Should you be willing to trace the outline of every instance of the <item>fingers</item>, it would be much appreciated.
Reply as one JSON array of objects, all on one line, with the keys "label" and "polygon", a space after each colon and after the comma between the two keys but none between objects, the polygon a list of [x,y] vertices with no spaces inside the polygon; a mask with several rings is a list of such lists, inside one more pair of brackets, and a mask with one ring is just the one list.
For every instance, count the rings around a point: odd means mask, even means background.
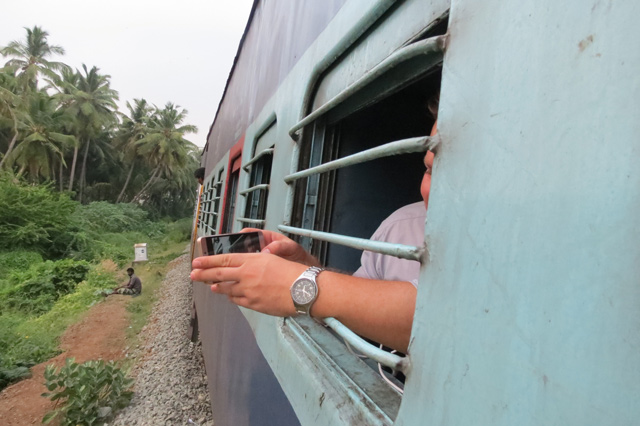
[{"label": "fingers", "polygon": [[243,228],[240,232],[240,233],[253,232],[263,232],[263,230],[262,229],[254,228],[246,227],[248,228]]},{"label": "fingers", "polygon": [[224,267],[240,267],[246,260],[246,256],[256,255],[252,253],[231,253],[229,254],[225,254],[209,256],[203,256],[195,258],[192,263],[192,267],[195,269],[200,269]]},{"label": "fingers", "polygon": [[297,254],[298,250],[299,251],[303,249],[296,243],[290,240],[288,241],[274,241],[267,245],[262,251],[265,252],[270,253],[286,258]]},{"label": "fingers", "polygon": [[244,293],[242,290],[241,286],[234,282],[221,282],[210,286],[212,291],[212,292],[226,295],[230,298],[235,298],[244,297]]}]

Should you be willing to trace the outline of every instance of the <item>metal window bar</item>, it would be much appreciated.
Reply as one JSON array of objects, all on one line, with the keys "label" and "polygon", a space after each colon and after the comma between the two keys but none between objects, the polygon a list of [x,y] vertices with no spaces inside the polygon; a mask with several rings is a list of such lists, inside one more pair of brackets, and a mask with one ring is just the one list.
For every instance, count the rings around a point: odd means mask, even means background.
[{"label": "metal window bar", "polygon": [[[290,183],[298,179],[388,156],[414,152],[423,152],[427,150],[433,150],[440,143],[440,137],[437,135],[433,137],[423,137],[411,138],[392,142],[355,154],[335,160],[286,176],[285,182]],[[283,232],[343,245],[349,247],[416,261],[420,261],[425,251],[425,247],[418,247],[377,241],[288,226],[279,224],[278,229]],[[408,366],[409,360],[386,352],[366,342],[337,320],[333,318],[327,318],[324,322],[349,344],[371,358],[391,368],[405,372]]]},{"label": "metal window bar", "polygon": [[424,152],[428,150],[434,150],[440,142],[440,137],[438,135],[431,137],[416,137],[392,142],[335,160],[304,170],[289,175],[284,178],[286,183],[312,175],[329,171],[348,166],[358,164],[376,159],[394,155],[416,152]]},{"label": "metal window bar", "polygon": [[205,223],[202,223],[202,227],[205,228],[209,229],[209,231],[213,234],[217,233],[216,232],[215,228],[214,228],[209,225]]},{"label": "metal window bar", "polygon": [[274,151],[274,148],[269,148],[260,152],[256,155],[243,166],[243,169],[248,172],[249,172],[250,166],[261,159],[263,156],[268,155],[272,155]]},{"label": "metal window bar", "polygon": [[269,189],[269,184],[260,184],[249,188],[238,193],[241,195],[245,196],[250,193],[255,191]]},{"label": "metal window bar", "polygon": [[308,237],[361,250],[365,250],[381,254],[389,255],[410,260],[420,261],[422,256],[425,251],[425,247],[419,247],[400,244],[384,242],[324,232],[282,225],[277,228],[281,231],[296,235]]},{"label": "metal window bar", "polygon": [[[371,27],[398,1],[396,0],[377,0],[374,2],[369,2],[367,8],[363,13],[344,35],[324,56],[321,60],[316,63],[305,85],[306,89],[302,104],[301,113],[302,118],[307,109],[319,78],[331,66]],[[293,140],[297,141],[299,135],[294,131],[289,133]],[[289,200],[286,205],[290,205]]]},{"label": "metal window bar", "polygon": [[442,60],[445,47],[446,36],[438,36],[413,43],[400,49],[392,54],[373,68],[362,77],[350,85],[344,90],[320,107],[305,117],[290,129],[289,134],[293,139],[297,139],[296,134],[298,131],[341,103],[351,96],[401,63],[421,55],[433,55],[433,65]]},{"label": "metal window bar", "polygon": [[336,332],[337,334],[348,342],[350,346],[371,359],[395,370],[400,371],[406,374],[409,368],[410,357],[402,357],[380,349],[367,342],[340,322],[334,318],[329,317],[323,319],[324,323]]},{"label": "metal window bar", "polygon": [[236,217],[236,221],[243,223],[247,223],[260,225],[264,226],[265,224],[265,220],[261,219],[254,219],[242,217],[238,217],[237,219]]}]

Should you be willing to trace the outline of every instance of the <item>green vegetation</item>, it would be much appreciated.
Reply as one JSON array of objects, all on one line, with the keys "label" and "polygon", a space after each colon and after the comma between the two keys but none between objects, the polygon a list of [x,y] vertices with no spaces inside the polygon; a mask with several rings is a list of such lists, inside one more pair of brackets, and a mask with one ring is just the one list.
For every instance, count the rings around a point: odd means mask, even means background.
[{"label": "green vegetation", "polygon": [[[0,388],[29,375],[29,367],[46,360],[58,353],[59,338],[68,326],[79,320],[89,307],[101,299],[101,292],[120,283],[123,266],[132,260],[134,243],[147,242],[150,249],[150,262],[136,270],[145,284],[142,296],[132,299],[127,308],[131,315],[130,339],[134,341],[137,333],[146,322],[168,262],[179,255],[190,237],[192,207],[195,202],[196,182],[192,174],[199,164],[197,147],[184,136],[197,130],[185,122],[187,111],[169,101],[162,109],[139,98],[127,103],[128,114],[118,112],[118,92],[111,87],[110,76],[84,64],[79,71],[52,59],[65,53],[63,48],[49,43],[47,32],[37,26],[26,30],[26,38],[0,47],[0,53],[6,61],[0,69]],[[79,374],[80,368],[68,366],[67,370]],[[106,370],[112,368],[104,365],[88,367]]]},{"label": "green vegetation", "polygon": [[[0,389],[29,374],[28,368],[57,354],[59,338],[69,325],[79,320],[88,307],[100,300],[102,291],[113,288],[122,281],[122,268],[132,260],[134,242],[148,242],[150,249],[150,262],[136,268],[144,283],[143,295],[131,300],[128,307],[132,326],[129,337],[133,340],[144,324],[156,298],[154,290],[159,287],[169,262],[181,254],[190,236],[192,218],[184,218],[180,220],[152,221],[147,211],[133,204],[98,202],[82,204],[57,191],[50,185],[33,185],[21,179],[2,176],[0,180],[0,232],[2,244],[0,254]],[[19,214],[20,209],[29,214]]]},{"label": "green vegetation", "polygon": [[91,425],[104,422],[112,417],[116,411],[128,405],[133,393],[129,390],[134,380],[127,378],[122,370],[118,368],[114,362],[90,361],[80,364],[75,363],[73,359],[67,359],[65,365],[58,370],[52,365],[47,366],[44,375],[48,392],[43,394],[56,402],[55,409],[47,414],[43,419],[43,423],[48,423],[54,419],[60,419],[62,425]]}]

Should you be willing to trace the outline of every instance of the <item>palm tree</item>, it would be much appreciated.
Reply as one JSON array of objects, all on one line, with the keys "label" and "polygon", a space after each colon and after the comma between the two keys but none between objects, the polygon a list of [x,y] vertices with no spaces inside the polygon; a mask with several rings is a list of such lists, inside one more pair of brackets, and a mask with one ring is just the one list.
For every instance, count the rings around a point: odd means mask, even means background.
[{"label": "palm tree", "polygon": [[139,148],[138,152],[146,158],[153,170],[149,179],[132,201],[140,201],[147,190],[162,176],[169,178],[173,175],[174,169],[184,167],[191,152],[198,149],[195,145],[183,138],[185,134],[197,132],[197,127],[192,125],[182,125],[187,113],[185,109],[181,109],[169,101],[162,110],[157,108],[151,120],[149,134],[135,143]]},{"label": "palm tree", "polygon": [[[86,163],[91,141],[108,123],[115,121],[117,106],[115,102],[118,98],[118,92],[110,88],[110,75],[99,75],[99,69],[95,66],[88,70],[87,66],[83,64],[84,75],[79,71],[75,77],[67,75],[65,80],[60,81],[62,91],[60,95],[69,113],[77,119],[77,134],[79,141],[84,143],[84,150],[81,173],[79,199],[81,200],[86,177]],[[73,189],[74,179],[79,147],[75,145],[69,184],[69,191]]]},{"label": "palm tree", "polygon": [[59,162],[61,167],[64,163],[64,150],[75,142],[75,137],[61,132],[65,124],[70,118],[57,108],[57,102],[45,93],[41,92],[30,93],[28,114],[23,125],[21,142],[10,154],[7,161],[20,167],[19,175],[28,170],[30,178],[35,181],[42,176],[51,179],[55,178],[53,165]]},{"label": "palm tree", "polygon": [[49,57],[57,54],[64,55],[64,49],[60,46],[48,44],[47,38],[49,33],[34,25],[33,29],[25,28],[27,35],[25,41],[13,41],[5,47],[0,49],[0,53],[4,56],[13,57],[4,65],[14,67],[19,71],[18,76],[22,83],[25,92],[36,89],[39,75],[44,75],[50,77],[54,77],[55,71],[63,69],[68,66],[60,62],[50,61]]},{"label": "palm tree", "polygon": [[22,101],[17,92],[17,81],[13,72],[8,69],[0,70],[0,128],[9,128],[13,133],[6,152],[0,161],[0,169],[4,165],[7,158],[11,152],[18,138],[18,128],[24,115],[24,113],[21,107]]},{"label": "palm tree", "polygon": [[130,165],[126,180],[115,203],[121,202],[131,179],[134,168],[140,157],[138,151],[139,147],[136,142],[144,138],[148,132],[148,127],[151,116],[152,109],[145,99],[134,99],[134,107],[128,101],[126,105],[129,110],[129,116],[125,115],[123,121],[116,138],[116,146],[122,149],[125,155],[124,158],[130,160]]}]

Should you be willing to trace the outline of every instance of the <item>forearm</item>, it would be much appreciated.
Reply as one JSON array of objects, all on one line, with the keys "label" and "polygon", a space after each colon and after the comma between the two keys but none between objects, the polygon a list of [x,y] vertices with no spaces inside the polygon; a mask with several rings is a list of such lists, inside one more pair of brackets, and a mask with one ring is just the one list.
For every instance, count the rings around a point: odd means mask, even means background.
[{"label": "forearm", "polygon": [[[384,281],[361,278],[330,271],[324,271],[318,275],[318,297],[310,313],[317,318],[334,317],[357,333],[398,350],[406,351],[409,342],[416,295],[416,289],[411,283],[400,281]],[[228,254],[196,258],[193,262],[192,280],[212,283],[211,291],[227,295],[233,303],[267,314],[279,316],[292,316],[297,314],[290,293],[290,286],[307,268],[303,263],[286,260],[280,257],[262,253],[263,254]]]},{"label": "forearm", "polygon": [[410,337],[417,290],[411,283],[399,281],[385,281],[360,278],[327,271],[323,271],[317,279],[319,291],[318,297],[311,311],[312,316],[321,318],[328,317],[334,317],[355,332],[370,339],[406,353]]}]

